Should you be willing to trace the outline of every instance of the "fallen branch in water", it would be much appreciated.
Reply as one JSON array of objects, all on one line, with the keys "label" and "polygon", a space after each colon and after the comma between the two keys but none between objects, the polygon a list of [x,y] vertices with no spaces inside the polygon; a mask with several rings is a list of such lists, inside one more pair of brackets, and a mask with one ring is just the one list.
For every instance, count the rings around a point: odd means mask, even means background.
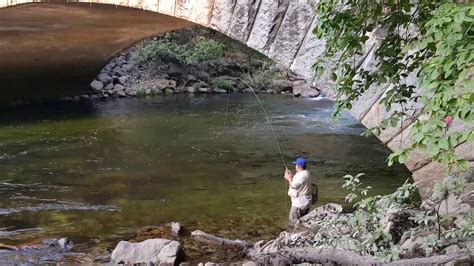
[{"label": "fallen branch in water", "polygon": [[245,251],[252,246],[251,244],[245,241],[241,240],[234,240],[218,237],[214,235],[206,233],[202,231],[198,230],[191,232],[191,236],[197,240],[197,241],[204,242],[210,244],[217,245],[222,246],[220,245],[226,246],[244,251]]},{"label": "fallen branch in water", "polygon": [[0,243],[0,251],[1,249],[8,250],[19,250],[19,248],[15,246],[8,245]]}]

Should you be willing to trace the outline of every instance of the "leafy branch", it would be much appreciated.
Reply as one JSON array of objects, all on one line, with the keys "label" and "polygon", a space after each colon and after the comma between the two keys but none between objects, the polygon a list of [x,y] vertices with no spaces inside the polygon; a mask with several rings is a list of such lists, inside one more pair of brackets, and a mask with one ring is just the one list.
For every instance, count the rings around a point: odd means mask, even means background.
[{"label": "leafy branch", "polygon": [[[456,168],[467,169],[468,163],[456,155],[455,148],[466,142],[474,142],[474,134],[472,126],[463,132],[450,129],[452,122],[470,124],[474,119],[474,10],[474,6],[460,1],[436,0],[413,1],[407,0],[379,0],[375,1],[359,0],[321,0],[317,5],[318,21],[313,31],[318,38],[327,40],[325,54],[313,65],[317,74],[321,74],[329,69],[339,97],[336,103],[335,117],[339,116],[343,110],[352,108],[354,102],[371,88],[381,86],[387,88],[380,102],[391,115],[369,132],[379,135],[389,127],[400,127],[401,131],[407,123],[414,121],[410,134],[411,146],[392,154],[389,158],[390,165],[395,162],[404,163],[413,150],[424,150],[432,159],[447,165],[449,170]],[[374,53],[376,65],[364,67],[362,63],[369,53]]]}]

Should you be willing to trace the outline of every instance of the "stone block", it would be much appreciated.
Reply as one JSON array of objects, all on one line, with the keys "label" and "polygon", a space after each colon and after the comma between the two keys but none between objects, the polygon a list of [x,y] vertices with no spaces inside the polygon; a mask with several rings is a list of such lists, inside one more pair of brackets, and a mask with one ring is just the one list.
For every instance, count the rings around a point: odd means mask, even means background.
[{"label": "stone block", "polygon": [[175,0],[159,0],[158,5],[158,12],[164,14],[172,16],[174,16],[175,12]]},{"label": "stone block", "polygon": [[[387,89],[372,106],[362,119],[361,121],[367,128],[371,128],[376,126],[380,124],[383,120],[389,117],[395,112],[401,112],[403,108],[399,105],[392,105],[390,111],[387,111],[385,105],[380,101],[385,97],[387,93],[391,91],[394,88],[391,84]],[[405,104],[403,111],[409,115],[407,116],[394,127],[389,127],[381,133],[378,137],[382,142],[386,143],[392,139],[398,134],[405,128],[414,122],[414,118],[419,116],[423,107],[423,105],[419,102],[410,101]],[[418,83],[416,76],[416,71],[411,73],[406,77],[405,82],[408,85],[412,85],[416,86]],[[416,88],[414,94],[415,96],[419,96],[422,92],[420,88]],[[357,105],[362,106],[363,104],[359,102]]]},{"label": "stone block", "polygon": [[289,4],[289,0],[281,0],[277,1],[273,0],[261,0],[260,6],[253,25],[247,44],[248,46],[257,50],[265,54],[267,54],[271,46],[274,41],[284,17],[287,10]]},{"label": "stone block", "polygon": [[[189,13],[188,20],[205,26],[209,26],[210,24],[211,19],[213,11],[213,6],[214,2],[213,0],[195,0],[194,2],[193,0],[193,5]],[[217,2],[219,1],[215,0]]]},{"label": "stone block", "polygon": [[313,20],[315,13],[315,7],[314,3],[305,1],[292,1],[289,6],[281,24],[280,28],[274,41],[270,49],[268,56],[285,67],[289,68],[298,51],[298,50],[302,43]]},{"label": "stone block", "polygon": [[[191,1],[183,0],[176,0],[175,3],[175,10],[174,15],[181,18],[188,19],[189,14],[192,8],[192,7]],[[192,1],[193,2],[197,2],[196,0]]]},{"label": "stone block", "polygon": [[237,0],[232,17],[229,28],[228,35],[231,37],[244,43],[246,43],[248,39],[254,23],[260,3],[260,0]]},{"label": "stone block", "polygon": [[142,8],[145,10],[156,12],[158,12],[158,10],[159,0],[142,0]]},{"label": "stone block", "polygon": [[232,18],[234,12],[234,8],[237,0],[216,0],[214,4],[210,26],[213,29],[222,33],[227,34]]},{"label": "stone block", "polygon": [[[413,150],[410,154],[405,162],[405,166],[412,172],[420,168],[430,162],[431,158],[425,153],[419,150]],[[410,145],[410,132],[413,124],[412,124],[403,130],[389,142],[387,144],[388,148],[389,148],[393,151],[398,151],[402,149],[408,148]]]},{"label": "stone block", "polygon": [[413,172],[413,179],[417,182],[419,182],[418,186],[420,195],[423,199],[427,197],[429,191],[437,181],[444,179],[448,175],[446,174],[447,168],[445,165],[434,161],[429,163],[421,168]]},{"label": "stone block", "polygon": [[314,19],[312,24],[308,30],[305,38],[299,50],[290,67],[292,71],[302,76],[307,80],[311,80],[315,77],[315,73],[312,67],[319,57],[321,57],[325,51],[326,41],[317,39],[313,33],[313,29],[316,23],[317,19],[317,14]]}]

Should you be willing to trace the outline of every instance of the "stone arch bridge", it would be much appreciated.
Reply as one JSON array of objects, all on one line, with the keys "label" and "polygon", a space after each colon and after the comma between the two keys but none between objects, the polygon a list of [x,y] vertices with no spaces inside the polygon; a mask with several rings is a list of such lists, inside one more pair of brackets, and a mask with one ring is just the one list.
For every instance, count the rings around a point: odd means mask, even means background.
[{"label": "stone arch bridge", "polygon": [[[280,64],[305,78],[331,97],[336,97],[331,89],[331,82],[327,75],[315,78],[311,66],[322,53],[325,45],[324,40],[318,40],[312,33],[312,29],[318,17],[315,11],[316,0],[163,0],[95,0],[85,1],[79,0],[79,2],[124,6],[156,12],[182,19],[211,28],[239,41],[259,51]],[[353,106],[351,114],[367,127],[374,127],[390,114],[386,111],[380,101],[384,94],[392,88],[388,85],[371,87]],[[432,186],[433,182],[444,177],[446,168],[441,164],[430,161],[428,157],[419,152],[407,159],[406,166],[413,174],[414,179],[420,182],[423,187],[427,188]],[[395,128],[387,129],[377,137],[392,150],[397,150],[409,145],[408,134],[413,120],[405,120]],[[377,35],[371,35],[366,47],[366,51],[359,61],[360,65],[369,69],[375,65],[374,50],[378,42]],[[474,167],[474,156],[472,145],[464,144],[457,148],[458,155],[470,161],[471,167]],[[6,7],[20,4],[37,2],[33,0],[0,0],[0,7]],[[408,105],[414,117],[419,116],[422,106],[417,103],[412,103]],[[471,129],[473,125],[455,124],[451,130],[463,131]],[[411,83],[417,84],[416,77],[407,77]],[[69,1],[59,1],[63,3]]]}]

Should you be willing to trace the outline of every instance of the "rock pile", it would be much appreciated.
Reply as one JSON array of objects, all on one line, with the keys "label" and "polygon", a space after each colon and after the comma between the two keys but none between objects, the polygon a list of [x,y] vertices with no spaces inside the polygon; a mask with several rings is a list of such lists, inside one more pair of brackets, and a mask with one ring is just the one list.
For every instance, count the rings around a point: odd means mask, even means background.
[{"label": "rock pile", "polygon": [[94,94],[95,94],[103,98],[106,98],[110,96],[123,97],[131,96],[135,96],[137,93],[125,87],[130,76],[129,76],[132,72],[136,66],[132,58],[131,57],[130,53],[122,53],[105,66],[96,78],[91,82],[90,86]]},{"label": "rock pile", "polygon": [[[296,97],[305,97],[312,98],[320,95],[320,91],[300,77],[290,72],[286,77],[271,80],[267,87],[262,88],[250,88],[248,82],[243,81],[242,76],[249,66],[238,64],[234,62],[213,66],[205,62],[192,66],[185,66],[173,61],[160,62],[158,66],[154,63],[138,63],[134,56],[139,48],[135,47],[120,55],[107,64],[90,84],[91,94],[83,97],[101,98],[118,97],[129,97],[164,94],[199,93],[251,92],[253,89],[259,92],[265,93],[294,95]],[[283,71],[276,67],[274,71]]]}]

